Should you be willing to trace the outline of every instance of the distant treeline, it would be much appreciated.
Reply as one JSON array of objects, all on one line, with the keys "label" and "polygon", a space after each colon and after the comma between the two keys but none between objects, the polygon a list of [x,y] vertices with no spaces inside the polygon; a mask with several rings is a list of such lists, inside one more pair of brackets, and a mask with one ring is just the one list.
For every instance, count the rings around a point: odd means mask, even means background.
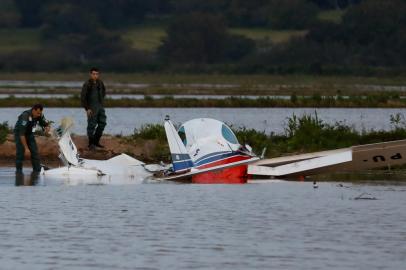
[{"label": "distant treeline", "polygon": [[[0,71],[45,71],[76,70],[96,65],[107,71],[124,72],[150,72],[269,73],[279,74],[292,73],[339,74],[397,74],[405,72],[406,60],[406,0],[249,0],[149,0],[119,0],[87,1],[75,0],[67,1],[45,0],[1,0],[0,5],[0,28],[37,28],[41,33],[41,49],[8,52],[0,52]],[[120,37],[120,31],[147,23],[153,23],[166,26],[166,35],[157,51],[145,51],[134,49]],[[283,30],[304,30],[305,34],[284,43],[277,43],[267,40],[260,42],[228,32],[230,27],[261,28]],[[320,11],[329,9],[345,9],[342,19],[335,22],[320,19]]]},{"label": "distant treeline", "polygon": [[[218,14],[222,14],[230,25],[248,26],[252,25],[261,26],[268,26],[272,22],[275,9],[290,9],[294,11],[306,10],[318,8],[325,9],[344,9],[351,5],[361,2],[362,0],[240,0],[147,0],[105,0],[101,1],[91,0],[69,0],[65,1],[49,0],[0,0],[0,27],[40,27],[47,26],[55,20],[65,21],[65,26],[76,32],[81,29],[86,30],[93,26],[97,25],[108,28],[115,28],[126,27],[143,22],[147,17],[154,17],[158,19],[173,15],[185,14],[193,12],[200,12]],[[71,13],[75,18],[54,18],[58,15],[66,16]],[[77,25],[72,24],[79,21]]]}]

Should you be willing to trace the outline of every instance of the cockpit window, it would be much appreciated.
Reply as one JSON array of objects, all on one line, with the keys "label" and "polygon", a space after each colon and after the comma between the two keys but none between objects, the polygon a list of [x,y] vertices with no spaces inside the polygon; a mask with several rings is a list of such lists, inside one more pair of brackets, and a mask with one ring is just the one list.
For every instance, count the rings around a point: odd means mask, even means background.
[{"label": "cockpit window", "polygon": [[223,124],[222,127],[222,136],[229,142],[233,144],[238,144],[238,141],[236,137],[233,132],[232,132],[230,128]]},{"label": "cockpit window", "polygon": [[187,142],[185,130],[183,126],[178,130],[178,134],[182,141],[185,146],[187,145]]}]

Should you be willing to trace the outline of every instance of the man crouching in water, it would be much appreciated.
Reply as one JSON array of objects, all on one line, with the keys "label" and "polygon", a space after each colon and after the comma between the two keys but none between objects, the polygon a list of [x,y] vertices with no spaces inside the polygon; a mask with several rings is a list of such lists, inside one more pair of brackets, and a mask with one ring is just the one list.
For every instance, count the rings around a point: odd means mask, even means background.
[{"label": "man crouching in water", "polygon": [[89,150],[93,150],[97,147],[104,148],[100,143],[100,139],[102,136],[104,129],[106,125],[106,118],[105,110],[103,104],[104,99],[106,95],[106,90],[103,81],[99,77],[100,73],[98,68],[90,68],[90,77],[83,85],[81,93],[81,102],[82,106],[86,111],[88,122],[87,130],[88,140],[88,144]]},{"label": "man crouching in water", "polygon": [[34,135],[34,133],[38,124],[44,129],[46,133],[49,133],[50,127],[48,123],[43,115],[43,104],[36,104],[29,110],[25,111],[19,115],[18,120],[15,125],[14,132],[16,147],[16,174],[22,174],[24,155],[27,148],[31,153],[31,161],[33,169],[33,173],[39,173],[41,170],[40,159],[37,146]]}]

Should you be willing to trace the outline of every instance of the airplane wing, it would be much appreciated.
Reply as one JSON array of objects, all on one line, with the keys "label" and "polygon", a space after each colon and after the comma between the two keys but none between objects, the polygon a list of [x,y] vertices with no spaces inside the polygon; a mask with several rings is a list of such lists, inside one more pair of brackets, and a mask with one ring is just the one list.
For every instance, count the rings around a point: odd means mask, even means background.
[{"label": "airplane wing", "polygon": [[248,174],[255,175],[277,177],[302,176],[341,171],[353,171],[367,169],[387,167],[404,164],[406,163],[406,140],[395,141],[357,146],[329,151],[325,151],[306,154],[261,160],[253,164],[248,166]]}]

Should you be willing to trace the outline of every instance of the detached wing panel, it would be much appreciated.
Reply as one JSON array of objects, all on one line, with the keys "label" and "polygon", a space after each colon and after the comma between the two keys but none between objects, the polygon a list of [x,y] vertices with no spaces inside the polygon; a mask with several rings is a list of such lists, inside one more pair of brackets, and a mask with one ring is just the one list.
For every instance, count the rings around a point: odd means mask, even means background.
[{"label": "detached wing panel", "polygon": [[348,170],[368,169],[377,168],[388,167],[396,165],[401,165],[406,163],[406,140],[395,141],[382,143],[364,145],[356,146],[352,147],[353,155],[353,162],[348,166]]},{"label": "detached wing panel", "polygon": [[354,171],[368,169],[387,167],[397,165],[406,164],[406,140],[397,141],[355,146],[354,147],[321,152],[270,159],[260,161],[248,166],[248,173],[254,175],[270,176],[281,177],[279,176],[311,175],[323,173],[328,173],[340,171]]},{"label": "detached wing panel", "polygon": [[283,176],[300,174],[301,175],[312,172],[316,172],[318,170],[330,167],[336,165],[341,164],[352,161],[352,154],[351,150],[342,152],[318,157],[311,158],[282,165],[272,167],[253,165],[248,165],[248,174],[256,175],[269,176]]}]

